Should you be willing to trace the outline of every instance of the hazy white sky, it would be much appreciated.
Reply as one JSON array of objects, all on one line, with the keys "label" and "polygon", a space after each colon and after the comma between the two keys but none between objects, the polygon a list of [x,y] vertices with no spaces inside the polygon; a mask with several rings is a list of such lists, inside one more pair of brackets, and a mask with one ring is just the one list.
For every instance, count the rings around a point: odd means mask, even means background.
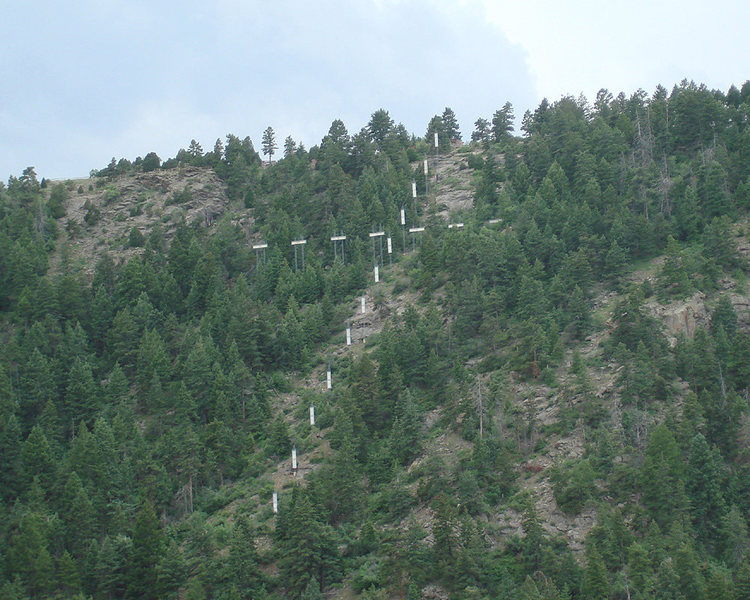
[{"label": "hazy white sky", "polygon": [[3,5],[6,28],[0,39],[0,180],[33,164],[40,176],[52,178],[81,176],[106,165],[112,156],[132,158],[153,151],[167,159],[195,138],[209,151],[217,137],[249,135],[259,150],[261,132],[271,124],[280,144],[288,134],[308,146],[318,144],[334,119],[342,118],[352,134],[365,125],[373,112],[382,106],[411,132],[423,135],[430,117],[450,105],[457,114],[466,139],[477,117],[488,118],[509,99],[519,115],[545,97],[554,101],[562,95],[584,93],[591,101],[600,87],[629,94],[640,87],[650,93],[659,82],[669,88],[685,77],[725,91],[732,82],[740,86],[750,75],[750,53],[741,34],[750,16],[748,2],[683,0],[569,1],[515,0],[277,0],[273,3],[254,0],[182,1],[178,3],[155,0],[81,0],[72,3],[16,0]]}]

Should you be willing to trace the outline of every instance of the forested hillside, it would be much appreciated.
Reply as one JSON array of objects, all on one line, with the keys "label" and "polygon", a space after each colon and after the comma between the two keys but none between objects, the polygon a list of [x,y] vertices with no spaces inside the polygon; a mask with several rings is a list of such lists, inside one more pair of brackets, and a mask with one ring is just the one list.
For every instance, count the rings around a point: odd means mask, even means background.
[{"label": "forested hillside", "polygon": [[42,181],[32,167],[0,186],[0,598],[11,600],[51,598],[220,600],[291,598],[750,600],[750,263],[750,81],[725,93],[684,81],[672,89],[615,96],[602,89],[593,103],[568,96],[525,113],[519,133],[510,103],[477,121],[465,144],[451,108],[431,119],[422,138],[408,132],[381,109],[354,135],[337,119],[319,145],[308,149],[288,138],[279,146],[269,126],[261,141],[264,162],[250,139],[230,135],[207,152],[195,141],[173,158],[116,159],[84,181]]}]

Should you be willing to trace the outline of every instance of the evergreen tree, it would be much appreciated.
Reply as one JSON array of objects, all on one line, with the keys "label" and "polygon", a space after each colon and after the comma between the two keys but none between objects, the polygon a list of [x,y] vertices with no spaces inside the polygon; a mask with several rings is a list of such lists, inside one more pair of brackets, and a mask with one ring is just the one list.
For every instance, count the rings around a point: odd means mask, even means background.
[{"label": "evergreen tree", "polygon": [[54,563],[48,548],[48,544],[43,516],[30,511],[22,516],[17,532],[11,538],[8,550],[8,563],[12,572],[18,575],[32,598],[42,598],[53,590],[55,582]]},{"label": "evergreen tree", "polygon": [[681,454],[673,435],[665,425],[661,424],[654,429],[649,438],[640,478],[644,504],[658,524],[663,527],[667,525],[684,513],[687,507],[687,500],[684,489],[684,470],[681,460]]},{"label": "evergreen tree", "polygon": [[97,594],[109,600],[123,597],[127,586],[127,566],[128,558],[132,550],[132,541],[124,535],[120,535],[113,538],[106,536],[102,542],[98,552],[94,569]]},{"label": "evergreen tree", "polygon": [[717,538],[720,524],[726,510],[726,506],[722,492],[722,484],[720,474],[720,460],[717,452],[711,450],[702,434],[698,433],[693,439],[691,445],[686,487],[690,503],[690,511],[696,532],[701,540],[714,542]]},{"label": "evergreen tree", "polygon": [[457,513],[451,498],[441,493],[433,501],[434,520],[433,525],[433,534],[435,538],[433,550],[438,569],[435,573],[443,572],[447,576],[453,569],[457,540]]},{"label": "evergreen tree", "polygon": [[95,512],[88,495],[82,485],[80,479],[76,473],[72,471],[65,486],[61,500],[61,515],[64,524],[66,543],[72,554],[79,559],[83,557],[84,553],[88,546],[89,539],[95,534]]},{"label": "evergreen tree", "polygon": [[471,138],[472,141],[479,142],[485,144],[489,141],[490,137],[490,124],[485,118],[479,118],[474,122],[475,128],[472,133]]},{"label": "evergreen tree", "polygon": [[323,600],[324,597],[320,589],[319,583],[315,577],[309,578],[309,580],[304,590],[300,596],[300,600]]},{"label": "evergreen tree", "polygon": [[57,465],[48,441],[39,425],[35,425],[21,447],[21,458],[24,473],[27,483],[36,478],[46,492],[51,491],[57,475]]},{"label": "evergreen tree", "polygon": [[392,130],[394,123],[387,111],[383,109],[379,109],[372,114],[367,126],[367,131],[375,143],[380,147],[381,147],[388,134]]},{"label": "evergreen tree", "polygon": [[461,136],[457,119],[454,112],[450,107],[446,107],[442,114],[441,120],[442,120],[444,131],[450,141],[461,141]]},{"label": "evergreen tree", "polygon": [[[158,380],[159,384],[165,383],[168,377],[170,369],[170,361],[167,355],[165,345],[159,333],[153,329],[144,333],[138,350],[137,361],[136,380],[144,395],[152,391],[153,383]],[[158,404],[152,406],[156,408]]]},{"label": "evergreen tree", "polygon": [[126,598],[156,600],[158,596],[158,590],[154,584],[157,580],[157,566],[160,561],[164,544],[162,533],[150,502],[144,501],[136,517],[132,538],[132,549],[128,563],[127,572],[127,585]]},{"label": "evergreen tree", "polygon": [[278,146],[277,145],[275,140],[275,136],[273,128],[269,126],[263,133],[262,140],[262,149],[264,154],[268,156],[270,162],[274,153]]},{"label": "evergreen tree", "polygon": [[605,564],[600,555],[594,546],[590,545],[587,549],[586,556],[587,560],[583,578],[582,593],[584,599],[591,600],[606,600],[609,596],[609,586]]},{"label": "evergreen tree", "polygon": [[0,455],[3,459],[0,463],[0,488],[4,491],[0,494],[0,498],[13,498],[19,493],[23,474],[23,466],[21,454],[21,446],[22,440],[21,431],[15,415],[11,414],[4,423],[1,416],[0,421],[2,427],[0,431]]},{"label": "evergreen tree", "polygon": [[706,600],[733,600],[734,596],[733,587],[730,574],[725,572],[725,570],[714,566],[711,570],[706,583]]},{"label": "evergreen tree", "polygon": [[279,563],[281,582],[291,595],[298,596],[307,586],[310,580],[314,577],[320,581],[321,587],[335,579],[338,573],[338,553],[332,532],[317,519],[314,508],[306,494],[297,494],[296,502],[287,509],[290,514],[288,524],[285,528],[284,536],[280,542],[281,556]]},{"label": "evergreen tree", "polygon": [[57,562],[57,581],[59,582],[61,590],[69,596],[72,596],[80,591],[81,587],[78,567],[74,559],[66,550]]},{"label": "evergreen tree", "polygon": [[627,555],[628,559],[627,570],[627,574],[629,581],[629,588],[635,597],[640,598],[647,598],[651,593],[654,583],[652,571],[653,570],[647,548],[643,545],[634,541],[628,549]]},{"label": "evergreen tree", "polygon": [[679,589],[685,598],[703,598],[705,591],[705,581],[698,565],[698,558],[692,545],[689,541],[684,541],[677,550],[674,557],[675,569],[679,582]]},{"label": "evergreen tree", "polygon": [[390,434],[390,450],[396,460],[402,465],[406,465],[421,453],[423,439],[422,426],[422,419],[417,406],[409,390],[405,390],[401,395],[395,410],[396,416]]},{"label": "evergreen tree", "polygon": [[495,143],[507,141],[514,129],[513,122],[515,118],[512,105],[510,102],[506,102],[501,109],[497,110],[493,115],[492,120],[492,133]]},{"label": "evergreen tree", "polygon": [[69,431],[79,422],[92,423],[99,407],[98,390],[93,378],[92,368],[87,361],[76,358],[70,368],[70,373],[67,384],[61,416],[64,428]]},{"label": "evergreen tree", "polygon": [[30,425],[38,419],[48,401],[54,401],[56,397],[55,384],[49,360],[35,347],[24,369],[20,382],[20,400],[19,413],[23,423]]},{"label": "evergreen tree", "polygon": [[109,346],[113,362],[117,362],[126,373],[131,374],[135,367],[136,363],[139,339],[138,327],[133,318],[130,310],[126,308],[117,312],[112,322],[111,328],[109,331]]}]

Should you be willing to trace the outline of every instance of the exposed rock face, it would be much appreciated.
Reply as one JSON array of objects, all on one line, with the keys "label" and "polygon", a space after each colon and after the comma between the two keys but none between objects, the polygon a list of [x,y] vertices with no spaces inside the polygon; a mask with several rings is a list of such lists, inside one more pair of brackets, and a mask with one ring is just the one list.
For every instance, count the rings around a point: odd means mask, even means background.
[{"label": "exposed rock face", "polygon": [[424,600],[448,600],[450,596],[446,590],[439,586],[435,585],[427,585],[421,592],[421,598]]},{"label": "exposed rock face", "polygon": [[[664,324],[668,338],[673,345],[681,335],[691,339],[698,327],[708,328],[710,324],[711,307],[706,306],[706,294],[699,292],[685,301],[671,303],[667,305],[662,305],[655,301],[646,304],[652,315]],[[750,299],[745,295],[730,291],[729,297],[738,317],[738,321],[741,326],[750,326]]]},{"label": "exposed rock face", "polygon": [[706,327],[709,322],[709,315],[705,303],[706,297],[704,293],[698,292],[686,301],[671,303],[667,305],[658,304],[655,300],[647,305],[652,315],[665,325],[667,335],[671,343],[676,343],[677,338],[681,336],[692,338],[698,326]]},{"label": "exposed rock face", "polygon": [[[182,167],[171,169],[129,174],[110,180],[80,180],[71,182],[71,190],[80,185],[81,193],[72,193],[66,204],[67,214],[60,225],[68,232],[60,236],[60,243],[67,243],[72,256],[80,262],[85,272],[91,273],[97,260],[106,252],[113,251],[123,262],[143,249],[127,247],[127,236],[132,228],[137,228],[146,236],[158,222],[166,240],[170,239],[178,222],[184,219],[188,223],[199,222],[210,228],[226,211],[229,204],[225,185],[211,168]],[[87,223],[86,216],[91,206],[100,214],[95,222]],[[175,202],[175,194],[181,194],[190,191],[179,202]]]},{"label": "exposed rock face", "polygon": [[750,300],[747,296],[735,293],[731,293],[729,296],[735,311],[738,317],[738,321],[741,326],[746,326],[750,325]]},{"label": "exposed rock face", "polygon": [[447,221],[452,211],[469,211],[473,206],[473,194],[472,181],[473,169],[469,168],[465,160],[458,161],[455,154],[451,154],[429,158],[430,174],[428,181],[428,189],[429,195],[434,197],[438,214]]}]

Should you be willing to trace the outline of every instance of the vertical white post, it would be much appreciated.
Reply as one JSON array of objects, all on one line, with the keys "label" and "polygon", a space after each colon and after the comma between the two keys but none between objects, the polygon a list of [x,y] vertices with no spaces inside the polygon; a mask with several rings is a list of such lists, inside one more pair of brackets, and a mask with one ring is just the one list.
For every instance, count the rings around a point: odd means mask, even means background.
[{"label": "vertical white post", "polygon": [[387,239],[387,251],[389,255],[392,254],[392,239],[393,238],[389,237]]},{"label": "vertical white post", "polygon": [[311,427],[315,425],[315,409],[314,405],[311,405],[309,409],[310,423]]},{"label": "vertical white post", "polygon": [[413,198],[416,198],[417,196],[416,182],[414,181],[412,181],[412,194]]},{"label": "vertical white post", "polygon": [[379,269],[378,265],[375,265],[374,268],[374,279],[375,283],[378,283],[379,281]]},{"label": "vertical white post", "polygon": [[434,145],[437,150],[439,144],[438,141],[438,133],[436,132],[434,132]]},{"label": "vertical white post", "polygon": [[327,389],[332,389],[332,376],[330,368],[330,366],[327,371],[326,378],[327,376]]},{"label": "vertical white post", "polygon": [[347,326],[346,329],[346,342],[347,346],[350,346],[351,344],[351,328],[348,324]]},{"label": "vertical white post", "polygon": [[361,299],[361,312],[363,315],[366,311],[366,296],[362,296]]},{"label": "vertical white post", "polygon": [[426,158],[425,158],[423,163],[423,167],[424,175],[427,176],[428,174],[428,162]]},{"label": "vertical white post", "polygon": [[405,209],[403,208],[400,209],[400,214],[401,224],[402,226],[405,225]]},{"label": "vertical white post", "polygon": [[292,470],[295,471],[297,470],[297,450],[295,445],[292,450]]},{"label": "vertical white post", "polygon": [[272,494],[272,505],[273,513],[276,514],[278,513],[278,492],[274,490]]}]

